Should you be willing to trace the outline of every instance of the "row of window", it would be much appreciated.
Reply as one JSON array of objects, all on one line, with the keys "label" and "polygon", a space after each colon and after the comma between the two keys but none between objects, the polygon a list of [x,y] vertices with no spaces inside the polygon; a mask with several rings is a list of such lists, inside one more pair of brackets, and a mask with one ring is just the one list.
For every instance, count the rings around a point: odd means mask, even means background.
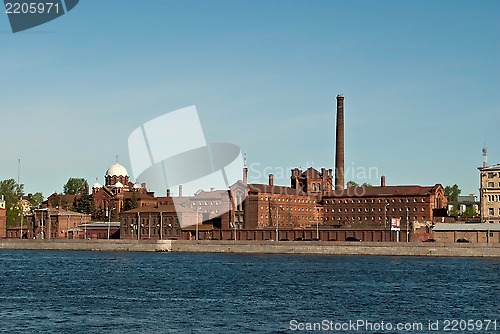
[{"label": "row of window", "polygon": [[[295,220],[293,221],[302,220],[310,220],[313,218],[310,216],[296,216],[282,215],[278,215],[278,219],[289,220]],[[271,219],[276,219],[276,215],[272,215]],[[265,219],[269,219],[269,216],[265,214]],[[264,215],[261,215],[260,218],[263,219],[264,217]]]},{"label": "row of window", "polygon": [[500,196],[498,195],[488,195],[488,202],[500,202]]},{"label": "row of window", "polygon": [[[309,211],[309,212],[313,211],[312,208],[307,208],[299,207],[298,209],[295,207],[291,210],[291,208],[286,207],[284,208],[280,206],[280,209],[288,211],[293,211],[297,212],[298,211]],[[261,210],[269,210],[269,206],[260,206]],[[276,208],[274,207],[272,207],[271,210],[276,210]]]},{"label": "row of window", "polygon": [[[357,210],[354,208],[351,209],[352,212],[358,211],[359,212],[363,212],[361,211],[368,212],[376,212],[375,208],[371,208],[371,211],[370,209],[365,207],[363,211],[362,208],[358,208]],[[401,212],[406,211],[406,207],[399,207],[399,211],[398,209],[393,207],[392,212],[397,212],[397,211]],[[339,208],[337,212],[349,212],[349,208],[345,208],[343,209]],[[410,207],[410,211],[416,212],[418,211],[417,207],[414,207],[412,211]],[[378,208],[378,212],[382,212],[384,208]],[[425,208],[422,207],[420,211],[425,212]],[[335,212],[336,209],[331,208],[331,212]],[[388,211],[389,212],[391,212],[391,209],[389,206]],[[328,212],[328,209],[325,209],[325,212]]]},{"label": "row of window", "polygon": [[395,202],[402,203],[408,203],[413,202],[415,203],[420,202],[424,203],[426,202],[425,198],[417,199],[418,198],[413,198],[409,199],[407,198],[404,200],[400,198],[400,199],[396,200],[396,199],[387,200],[377,199],[379,200],[371,199],[363,199],[365,200],[357,199],[351,199],[329,200],[325,200],[326,205],[327,204],[332,203],[332,204],[353,203],[397,203]]},{"label": "row of window", "polygon": [[316,203],[316,201],[315,200],[297,199],[293,199],[293,200],[287,197],[288,198],[279,198],[281,197],[275,198],[268,196],[264,197],[262,195],[259,199],[263,201],[264,200],[268,201],[271,200],[279,202],[284,202],[303,203],[307,204]]},{"label": "row of window", "polygon": [[[494,216],[495,214],[495,209],[493,208],[489,208],[488,211],[488,215],[490,216]],[[498,210],[498,214],[500,217],[500,207]]]},{"label": "row of window", "polygon": [[[325,221],[329,221],[329,218],[333,221],[337,220],[338,221],[348,221],[350,220],[355,221],[356,217],[353,216],[349,218],[350,217],[345,217],[337,216],[339,217],[332,216],[331,217],[325,217]],[[359,221],[368,221],[368,217],[362,217],[360,216],[356,218]],[[416,216],[414,216],[409,218],[411,221],[413,217],[413,221],[418,221],[418,217]],[[372,216],[370,221],[375,221],[377,217]],[[383,217],[379,215],[378,220],[379,221],[383,221]],[[406,217],[399,217],[402,221],[406,221]],[[426,220],[425,216],[421,216],[422,221]],[[397,217],[390,217],[393,218],[399,218]],[[389,220],[387,216],[388,222]]]},{"label": "row of window", "polygon": [[192,205],[193,206],[199,205],[197,206],[206,205],[204,206],[212,205],[210,206],[216,205],[216,206],[220,205],[220,202],[210,202],[207,201],[203,202],[193,202]]},{"label": "row of window", "polygon": [[[488,188],[495,188],[495,183],[493,182],[488,182]],[[500,183],[498,183],[498,187],[500,188]]]}]

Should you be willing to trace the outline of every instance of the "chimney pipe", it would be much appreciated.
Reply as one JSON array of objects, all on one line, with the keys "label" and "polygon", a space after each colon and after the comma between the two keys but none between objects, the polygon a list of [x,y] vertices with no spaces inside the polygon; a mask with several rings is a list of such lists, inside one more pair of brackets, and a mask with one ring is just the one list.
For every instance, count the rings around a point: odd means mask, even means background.
[{"label": "chimney pipe", "polygon": [[273,174],[270,174],[269,177],[269,185],[272,186],[274,185],[274,178]]},{"label": "chimney pipe", "polygon": [[179,197],[182,197],[182,185],[179,185]]},{"label": "chimney pipe", "polygon": [[171,197],[171,194],[170,189],[167,189],[167,197]]},{"label": "chimney pipe", "polygon": [[386,180],[385,176],[381,176],[381,187],[385,187],[386,185]]},{"label": "chimney pipe", "polygon": [[243,183],[246,184],[248,183],[248,168],[246,167],[244,167],[243,172]]},{"label": "chimney pipe", "polygon": [[246,185],[248,181],[248,170],[246,162],[246,151],[244,154],[244,160],[243,177],[243,183]]},{"label": "chimney pipe", "polygon": [[340,93],[337,97],[337,108],[336,131],[336,148],[335,171],[335,190],[344,190],[344,96]]}]

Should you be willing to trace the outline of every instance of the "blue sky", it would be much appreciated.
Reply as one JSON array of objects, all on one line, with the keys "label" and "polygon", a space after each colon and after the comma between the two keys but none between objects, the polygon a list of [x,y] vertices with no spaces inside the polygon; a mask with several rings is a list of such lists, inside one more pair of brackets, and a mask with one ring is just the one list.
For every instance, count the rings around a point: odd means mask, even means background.
[{"label": "blue sky", "polygon": [[[372,175],[346,178],[378,184],[380,175],[386,175],[388,184],[459,184],[463,193],[478,192],[478,168],[482,162],[481,150],[484,143],[488,145],[490,163],[500,163],[498,127],[500,123],[500,45],[500,1],[494,1],[174,1],[82,0],[72,11],[56,20],[24,32],[12,34],[6,14],[0,14],[0,140],[1,144],[0,179],[17,178],[17,160],[21,158],[21,180],[28,192],[41,191],[46,196],[55,191],[60,192],[69,177],[84,177],[92,184],[97,176],[102,184],[105,171],[118,154],[122,164],[130,171],[127,144],[128,135],[141,124],[165,113],[196,104],[207,141],[235,143],[247,152],[251,182],[266,182],[264,171],[278,174],[293,167],[332,167],[334,163],[335,128],[335,95],[345,94],[346,166],[357,173],[371,167]],[[275,183],[288,184],[287,175],[275,178]]]}]

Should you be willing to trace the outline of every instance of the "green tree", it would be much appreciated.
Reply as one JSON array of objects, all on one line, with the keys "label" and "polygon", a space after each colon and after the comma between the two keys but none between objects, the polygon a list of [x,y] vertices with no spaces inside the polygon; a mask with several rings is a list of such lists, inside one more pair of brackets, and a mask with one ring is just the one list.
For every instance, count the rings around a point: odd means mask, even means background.
[{"label": "green tree", "polygon": [[471,205],[466,208],[466,210],[460,215],[463,217],[474,217],[478,216],[478,214],[475,209],[473,205]]},{"label": "green tree", "polygon": [[79,194],[83,191],[82,190],[88,187],[88,185],[87,181],[83,178],[70,178],[64,186],[63,189],[64,194]]},{"label": "green tree", "polygon": [[349,185],[352,187],[370,187],[373,186],[369,183],[365,182],[362,184],[361,185],[351,180],[351,181],[348,182],[348,186]]},{"label": "green tree", "polygon": [[450,202],[454,202],[458,201],[458,196],[460,195],[461,191],[458,185],[456,184],[452,185],[454,186],[446,186],[444,190],[444,194],[448,197],[448,201]]},{"label": "green tree", "polygon": [[138,207],[138,202],[137,197],[135,193],[136,192],[134,192],[131,197],[131,198],[126,200],[124,206],[124,211],[126,211],[134,209]]},{"label": "green tree", "polygon": [[3,195],[6,203],[6,218],[8,227],[13,226],[17,223],[20,223],[20,208],[16,205],[22,198],[24,194],[23,187],[24,189],[24,185],[20,185],[13,179],[8,179],[6,180],[0,181],[0,195]]},{"label": "green tree", "polygon": [[30,203],[32,207],[36,207],[40,205],[44,200],[44,197],[42,193],[41,192],[37,192],[34,194],[29,194],[28,196],[28,200]]}]

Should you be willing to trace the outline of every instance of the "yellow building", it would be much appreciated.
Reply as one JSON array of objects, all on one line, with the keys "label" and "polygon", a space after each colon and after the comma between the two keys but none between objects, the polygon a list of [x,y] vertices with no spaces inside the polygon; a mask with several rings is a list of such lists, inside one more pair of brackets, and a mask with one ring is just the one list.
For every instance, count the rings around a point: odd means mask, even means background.
[{"label": "yellow building", "polygon": [[497,165],[489,167],[483,167],[479,168],[480,174],[480,195],[481,217],[481,221],[484,223],[500,223],[500,165]]}]

